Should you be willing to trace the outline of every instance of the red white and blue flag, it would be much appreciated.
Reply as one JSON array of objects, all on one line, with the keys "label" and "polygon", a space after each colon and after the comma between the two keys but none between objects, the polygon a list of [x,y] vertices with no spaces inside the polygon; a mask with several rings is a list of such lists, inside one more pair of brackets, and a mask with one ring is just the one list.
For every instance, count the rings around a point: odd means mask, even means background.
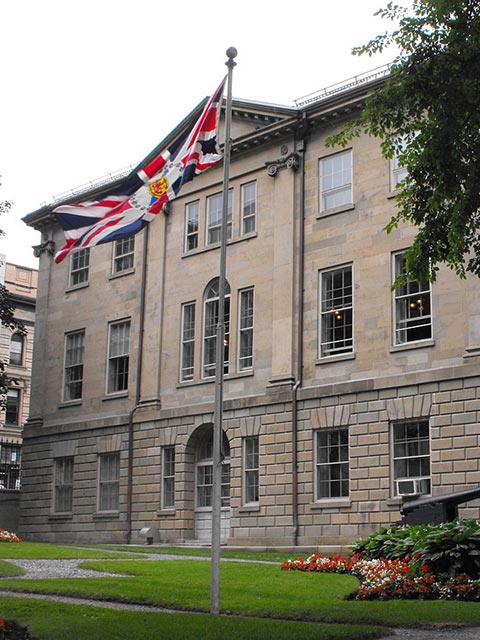
[{"label": "red white and blue flag", "polygon": [[74,249],[85,248],[108,242],[135,234],[156,217],[165,204],[176,197],[183,185],[219,162],[223,157],[217,150],[217,135],[220,107],[225,81],[224,79],[221,84],[205,105],[201,115],[187,130],[143,168],[126,178],[124,182],[106,196],[98,200],[59,206],[53,210],[65,234],[66,244],[55,254],[55,262],[59,263]]}]

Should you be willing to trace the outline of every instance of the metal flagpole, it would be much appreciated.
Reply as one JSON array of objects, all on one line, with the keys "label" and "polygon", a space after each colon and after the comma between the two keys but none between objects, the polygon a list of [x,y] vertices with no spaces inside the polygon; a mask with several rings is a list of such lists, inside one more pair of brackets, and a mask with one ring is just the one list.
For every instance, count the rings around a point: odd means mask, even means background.
[{"label": "metal flagpole", "polygon": [[221,486],[222,482],[223,390],[224,366],[225,304],[226,258],[227,234],[228,200],[230,153],[231,144],[230,137],[232,94],[232,74],[235,64],[234,59],[237,55],[237,50],[231,46],[226,52],[228,59],[226,63],[228,69],[227,96],[225,119],[224,159],[223,170],[223,194],[220,255],[219,278],[218,322],[216,332],[216,362],[214,416],[213,451],[212,521],[211,558],[211,614],[219,614],[220,586],[220,556],[221,534]]}]

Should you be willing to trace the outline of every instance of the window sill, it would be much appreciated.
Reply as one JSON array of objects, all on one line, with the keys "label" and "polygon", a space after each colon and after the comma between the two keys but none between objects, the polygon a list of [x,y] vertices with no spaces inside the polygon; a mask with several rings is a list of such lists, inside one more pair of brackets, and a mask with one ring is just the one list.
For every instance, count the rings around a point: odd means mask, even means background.
[{"label": "window sill", "polygon": [[83,289],[88,287],[89,286],[89,282],[88,281],[77,285],[68,286],[65,292],[68,293],[76,291],[80,289]]},{"label": "window sill", "polygon": [[351,507],[351,498],[332,498],[330,499],[322,499],[310,504],[309,507],[310,511],[314,511],[328,508],[332,508]]},{"label": "window sill", "polygon": [[156,512],[157,517],[175,516],[176,512],[175,508],[164,508],[166,509],[161,509]]},{"label": "window sill", "polygon": [[109,275],[108,279],[111,280],[123,277],[124,276],[130,275],[135,273],[135,268],[133,268],[117,273],[113,273]]},{"label": "window sill", "polygon": [[319,212],[316,216],[316,219],[320,219],[344,212],[347,212],[355,209],[355,203],[350,203],[341,206]]},{"label": "window sill", "polygon": [[317,359],[315,363],[317,365],[322,365],[351,360],[353,360],[356,358],[356,354],[354,352],[352,353],[343,354],[339,355],[327,356]]},{"label": "window sill", "polygon": [[[217,249],[221,246],[219,242],[211,244],[188,251],[189,252],[184,251],[181,259],[201,254],[208,251]],[[255,231],[238,237],[227,239],[227,246],[248,240],[257,237],[258,233],[259,232]]]},{"label": "window sill", "polygon": [[238,512],[241,513],[258,512],[260,511],[260,507],[259,503],[251,503],[249,504],[247,503],[238,508]]},{"label": "window sill", "polygon": [[395,496],[386,500],[386,505],[390,507],[400,507],[403,505],[404,501],[400,496]]},{"label": "window sill", "polygon": [[[215,383],[215,377],[206,378],[197,380],[191,380],[183,382],[179,382],[176,386],[177,389],[182,388],[189,387],[201,384]],[[224,381],[233,380],[253,376],[255,371],[251,370],[234,373],[228,374],[224,376]]]},{"label": "window sill", "polygon": [[128,391],[124,391],[124,392],[113,393],[105,396],[102,398],[102,402],[107,401],[109,401],[124,398],[128,398]]},{"label": "window sill", "polygon": [[466,359],[480,356],[480,345],[473,345],[475,346],[470,346],[465,348],[465,353],[463,354],[463,358]]},{"label": "window sill", "polygon": [[393,199],[397,198],[400,193],[401,193],[401,189],[397,188],[392,190],[391,190],[387,196],[387,199]]},{"label": "window sill", "polygon": [[94,520],[102,520],[119,519],[120,517],[120,512],[118,511],[107,511],[103,512],[98,512],[94,514],[92,516]]},{"label": "window sill", "polygon": [[84,403],[82,399],[78,399],[78,400],[67,401],[60,403],[59,402],[58,408],[60,409],[72,407],[76,406],[80,406]]},{"label": "window sill", "polygon": [[73,519],[73,513],[71,512],[65,512],[63,513],[53,513],[48,516],[48,521],[60,521],[69,520]]},{"label": "window sill", "polygon": [[427,340],[416,341],[394,346],[390,348],[390,353],[400,352],[408,350],[427,347],[431,347],[435,346],[435,339],[425,339]]}]

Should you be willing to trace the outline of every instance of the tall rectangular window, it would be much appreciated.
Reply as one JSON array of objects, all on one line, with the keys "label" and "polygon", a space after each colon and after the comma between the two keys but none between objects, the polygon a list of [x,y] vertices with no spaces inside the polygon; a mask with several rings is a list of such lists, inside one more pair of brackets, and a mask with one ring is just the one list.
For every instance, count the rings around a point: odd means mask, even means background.
[{"label": "tall rectangular window", "polygon": [[117,511],[119,508],[119,492],[120,470],[120,456],[119,452],[114,452],[99,455],[99,475],[98,498],[98,511]]},{"label": "tall rectangular window", "polygon": [[197,200],[196,202],[190,203],[186,205],[185,216],[185,244],[184,249],[186,252],[198,248],[199,223],[200,204]]},{"label": "tall rectangular window", "polygon": [[173,446],[163,447],[162,487],[162,508],[166,509],[170,509],[174,507],[175,497],[175,449]]},{"label": "tall rectangular window", "polygon": [[5,443],[0,443],[0,489],[7,489],[16,490],[20,489],[20,473],[21,451],[21,445]]},{"label": "tall rectangular window", "polygon": [[337,430],[317,431],[317,457],[316,461],[317,473],[317,499],[349,497],[349,444],[348,429],[339,429]]},{"label": "tall rectangular window", "polygon": [[24,354],[25,340],[23,336],[18,333],[14,333],[11,337],[10,345],[10,349],[9,360],[10,365],[22,366],[24,362]]},{"label": "tall rectangular window", "polygon": [[323,212],[352,204],[353,200],[352,187],[352,150],[348,150],[320,159],[320,211]]},{"label": "tall rectangular window", "polygon": [[257,182],[251,182],[241,186],[241,204],[242,226],[242,233],[246,234],[254,232],[256,228],[257,191]]},{"label": "tall rectangular window", "polygon": [[339,355],[353,352],[353,294],[352,265],[326,271],[320,273],[320,357]]},{"label": "tall rectangular window", "polygon": [[239,316],[239,338],[238,342],[239,348],[238,366],[239,370],[245,370],[253,368],[253,340],[254,306],[254,290],[252,288],[240,291]]},{"label": "tall rectangular window", "polygon": [[430,476],[430,459],[429,426],[428,420],[402,422],[393,424],[393,457],[394,477],[397,494],[429,494],[431,483]]},{"label": "tall rectangular window", "polygon": [[113,393],[128,390],[129,362],[130,338],[130,319],[125,321],[117,322],[110,324],[108,362],[108,374],[107,393]]},{"label": "tall rectangular window", "polygon": [[14,425],[18,426],[20,421],[20,409],[21,391],[18,389],[10,388],[7,392],[6,404],[5,413],[5,423],[9,425]]},{"label": "tall rectangular window", "polygon": [[182,332],[181,355],[181,368],[180,377],[181,381],[185,381],[192,380],[194,376],[194,359],[195,337],[195,303],[193,302],[182,305]]},{"label": "tall rectangular window", "polygon": [[390,159],[390,173],[391,189],[392,191],[398,188],[398,186],[406,177],[408,173],[407,169],[399,163],[399,159],[397,153]]},{"label": "tall rectangular window", "polygon": [[114,242],[113,255],[113,274],[118,274],[130,271],[134,268],[134,258],[135,236],[130,236],[130,237],[118,239]]},{"label": "tall rectangular window", "polygon": [[73,488],[73,457],[63,457],[55,459],[54,480],[54,512],[72,512]]},{"label": "tall rectangular window", "polygon": [[259,500],[259,440],[258,436],[253,436],[244,438],[244,479],[245,503],[257,503]]},{"label": "tall rectangular window", "polygon": [[[217,194],[207,198],[207,245],[221,242],[222,207],[223,209],[223,194]],[[232,237],[232,221],[233,199],[233,191],[229,190],[228,194],[227,213],[227,237],[228,239]]]},{"label": "tall rectangular window", "polygon": [[[398,345],[432,338],[431,294],[429,282],[410,281],[397,287],[394,291],[394,313],[395,317],[394,344]],[[394,258],[394,281],[405,272],[405,260],[403,254],[396,254]]]},{"label": "tall rectangular window", "polygon": [[85,330],[79,331],[67,334],[65,340],[65,359],[64,382],[64,401],[82,399],[83,381],[84,346]]},{"label": "tall rectangular window", "polygon": [[[217,329],[219,317],[219,302],[218,279],[212,283],[205,293],[204,308],[204,324],[203,347],[203,377],[211,377],[215,376],[216,364],[216,351]],[[230,289],[227,285],[225,290],[224,307],[224,373],[227,374],[229,369],[230,318]]]},{"label": "tall rectangular window", "polygon": [[72,252],[70,266],[70,277],[69,286],[73,287],[88,283],[89,273],[89,265],[90,251],[89,247],[84,249],[79,249]]}]

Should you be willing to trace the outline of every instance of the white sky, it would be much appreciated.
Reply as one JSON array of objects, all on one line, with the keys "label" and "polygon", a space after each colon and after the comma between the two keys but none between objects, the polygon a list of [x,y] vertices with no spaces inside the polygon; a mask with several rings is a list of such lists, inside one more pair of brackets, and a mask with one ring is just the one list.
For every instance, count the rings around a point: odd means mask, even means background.
[{"label": "white sky", "polygon": [[204,97],[214,91],[226,71],[226,48],[234,45],[238,51],[233,80],[233,97],[293,106],[296,99],[386,63],[394,57],[394,50],[372,58],[351,56],[352,47],[363,43],[392,26],[372,14],[387,4],[387,0],[296,0],[292,1],[242,0],[238,2],[185,0],[174,3],[163,0],[7,0],[0,2],[1,113],[0,118],[0,199],[15,202],[9,214],[0,218],[0,227],[7,235],[0,239],[0,250],[11,263],[37,267],[31,246],[40,242],[39,235],[21,222],[22,217],[59,194],[141,161]]}]

